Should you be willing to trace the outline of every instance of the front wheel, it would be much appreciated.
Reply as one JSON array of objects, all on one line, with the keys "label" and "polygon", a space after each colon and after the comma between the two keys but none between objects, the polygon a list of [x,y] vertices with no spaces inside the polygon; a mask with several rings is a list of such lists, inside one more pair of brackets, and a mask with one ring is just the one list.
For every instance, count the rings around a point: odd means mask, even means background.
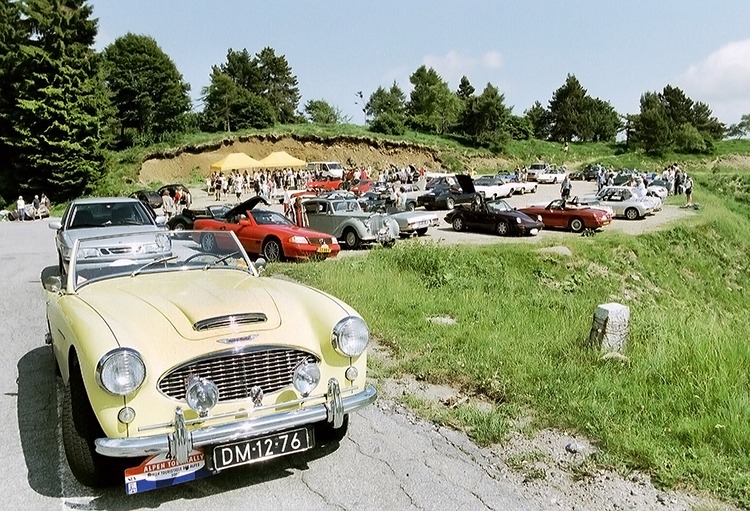
[{"label": "front wheel", "polygon": [[417,229],[416,232],[418,236],[423,236],[427,233],[428,229],[429,228],[419,228],[421,229]]},{"label": "front wheel", "polygon": [[414,211],[416,208],[416,204],[413,202],[408,202],[406,205],[406,210],[409,211]]},{"label": "front wheel", "polygon": [[579,233],[583,231],[585,226],[581,218],[576,217],[572,219],[571,218],[569,225],[570,230],[575,233]]},{"label": "front wheel", "polygon": [[346,245],[351,249],[356,249],[360,247],[361,241],[355,230],[351,229],[346,231],[344,238]]},{"label": "front wheel", "polygon": [[262,249],[263,255],[268,262],[275,262],[283,260],[283,251],[281,246],[278,240],[274,239],[268,239],[264,244]]},{"label": "front wheel", "polygon": [[458,215],[453,218],[452,222],[452,226],[455,231],[459,232],[464,230],[465,229],[465,225],[464,220],[462,216]]},{"label": "front wheel", "polygon": [[448,198],[446,201],[446,206],[448,210],[450,210],[454,209],[455,206],[455,202],[453,198]]},{"label": "front wheel", "polygon": [[506,236],[508,235],[510,230],[509,228],[509,224],[505,221],[500,221],[496,226],[495,230],[498,235],[502,236]]},{"label": "front wheel", "polygon": [[181,221],[178,221],[173,224],[172,230],[178,231],[185,230],[187,227],[186,223],[185,223]]},{"label": "front wheel", "polygon": [[626,218],[630,220],[634,220],[639,218],[639,214],[636,208],[627,208],[624,214]]}]

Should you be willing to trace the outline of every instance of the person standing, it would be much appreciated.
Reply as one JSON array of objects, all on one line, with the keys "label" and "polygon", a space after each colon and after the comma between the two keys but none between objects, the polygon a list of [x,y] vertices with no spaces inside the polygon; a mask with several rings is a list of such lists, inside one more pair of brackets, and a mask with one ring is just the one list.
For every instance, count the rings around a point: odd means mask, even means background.
[{"label": "person standing", "polygon": [[38,195],[35,195],[32,204],[33,211],[32,212],[33,216],[33,220],[36,221],[37,219],[37,214],[39,218],[40,221],[42,218],[41,203]]},{"label": "person standing", "polygon": [[290,195],[288,190],[285,186],[283,189],[283,198],[282,200],[283,204],[284,214],[287,218],[291,218],[291,200]]},{"label": "person standing", "polygon": [[686,207],[690,207],[693,206],[692,198],[693,186],[693,179],[686,174],[684,176],[684,192],[686,196]]},{"label": "person standing", "polygon": [[562,182],[561,187],[561,197],[563,202],[567,202],[570,196],[572,185],[569,175],[566,175]]},{"label": "person standing", "polygon": [[168,220],[173,216],[175,209],[175,205],[174,200],[167,189],[164,189],[162,196],[162,207],[165,218]]},{"label": "person standing", "polygon": [[18,200],[17,201],[17,210],[18,220],[20,221],[24,221],[25,219],[25,202],[22,196],[19,196]]},{"label": "person standing", "polygon": [[309,223],[306,211],[302,202],[301,197],[296,197],[294,204],[294,211],[295,223],[300,227],[308,227]]}]

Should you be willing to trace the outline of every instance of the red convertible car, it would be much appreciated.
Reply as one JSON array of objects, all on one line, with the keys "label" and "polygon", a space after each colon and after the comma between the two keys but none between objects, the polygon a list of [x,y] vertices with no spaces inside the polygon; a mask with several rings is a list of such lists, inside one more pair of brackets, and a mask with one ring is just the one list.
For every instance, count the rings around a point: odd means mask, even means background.
[{"label": "red convertible car", "polygon": [[308,182],[306,187],[308,191],[330,191],[344,188],[344,182],[340,179],[336,179],[328,178],[322,180],[312,181]]},{"label": "red convertible car", "polygon": [[518,210],[534,218],[539,214],[546,229],[550,227],[568,229],[576,233],[581,232],[585,229],[598,229],[610,224],[612,217],[607,211],[597,208],[574,205],[566,202],[561,199],[555,199],[546,206],[540,205],[535,205],[524,208],[519,208]]},{"label": "red convertible car", "polygon": [[[341,249],[337,239],[331,235],[299,227],[280,213],[265,209],[254,209],[259,203],[268,204],[262,197],[256,196],[234,207],[221,219],[205,218],[197,218],[192,229],[200,231],[233,230],[242,245],[249,254],[261,255],[269,261],[281,261],[287,259],[321,259],[335,257]],[[213,250],[218,238],[211,233],[200,234],[196,240],[207,251]]]}]

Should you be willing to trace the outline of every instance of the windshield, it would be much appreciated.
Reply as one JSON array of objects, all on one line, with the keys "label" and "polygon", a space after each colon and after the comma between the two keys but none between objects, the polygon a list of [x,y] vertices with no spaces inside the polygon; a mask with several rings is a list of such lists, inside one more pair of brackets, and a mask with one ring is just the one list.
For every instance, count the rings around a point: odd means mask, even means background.
[{"label": "windshield", "polygon": [[247,255],[232,231],[156,231],[81,238],[74,245],[69,270],[74,290],[92,282],[119,277],[136,278],[140,275],[164,272],[197,270],[204,271],[214,268],[231,269],[257,274]]},{"label": "windshield", "polygon": [[75,204],[68,217],[68,229],[130,225],[153,226],[154,222],[151,216],[145,209],[139,200],[130,202],[108,202]]},{"label": "windshield", "polygon": [[511,211],[512,209],[507,202],[503,201],[496,201],[487,203],[488,210],[492,212],[502,212]]},{"label": "windshield", "polygon": [[334,211],[339,212],[361,212],[362,210],[360,204],[355,200],[348,200],[344,201],[338,201],[332,202],[333,207]]},{"label": "windshield", "polygon": [[255,222],[259,225],[287,225],[289,226],[294,225],[288,218],[277,212],[266,210],[251,210],[251,214]]}]

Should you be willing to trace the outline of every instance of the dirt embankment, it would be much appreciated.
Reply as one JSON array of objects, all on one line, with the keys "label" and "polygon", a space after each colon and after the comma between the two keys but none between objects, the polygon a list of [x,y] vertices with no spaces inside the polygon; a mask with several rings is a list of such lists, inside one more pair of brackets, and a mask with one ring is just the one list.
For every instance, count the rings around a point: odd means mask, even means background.
[{"label": "dirt embankment", "polygon": [[376,169],[388,168],[391,164],[401,167],[411,164],[432,169],[442,168],[441,151],[429,147],[408,143],[343,136],[324,138],[314,136],[278,135],[258,135],[225,139],[214,143],[185,147],[152,155],[146,158],[141,167],[139,179],[142,183],[183,181],[195,175],[207,175],[210,171],[210,165],[232,152],[243,152],[256,159],[261,159],[275,151],[285,151],[293,156],[308,161],[338,161],[345,165],[350,161],[358,165],[371,166]]}]

